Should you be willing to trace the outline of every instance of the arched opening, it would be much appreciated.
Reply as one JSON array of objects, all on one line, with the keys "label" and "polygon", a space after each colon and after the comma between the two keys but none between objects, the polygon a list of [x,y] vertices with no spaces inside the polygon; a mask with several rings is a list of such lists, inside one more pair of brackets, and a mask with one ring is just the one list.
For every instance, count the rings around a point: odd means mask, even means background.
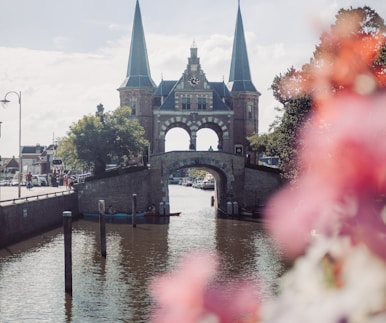
[{"label": "arched opening", "polygon": [[209,128],[201,128],[197,133],[197,137],[196,141],[197,145],[197,151],[199,151],[218,150],[219,139],[217,133],[213,130]]},{"label": "arched opening", "polygon": [[[222,191],[221,190],[221,186],[224,182],[221,183],[221,177],[214,171],[205,167],[189,168],[182,168],[172,171],[171,174],[178,174],[182,175],[179,181],[169,181],[167,187],[168,203],[170,212],[179,212],[183,211],[185,214],[190,212],[190,210],[196,209],[200,206],[208,211],[210,209],[213,216],[217,215],[217,204]],[[178,203],[175,201],[181,201]]]},{"label": "arched opening", "polygon": [[[213,153],[208,154],[207,158],[201,156],[200,153],[190,154],[185,155],[185,152],[168,152],[170,154],[162,165],[162,177],[161,184],[162,188],[158,191],[161,197],[161,200],[169,202],[168,184],[177,185],[182,183],[181,181],[184,176],[191,181],[189,186],[193,186],[194,178],[188,178],[192,177],[204,179],[205,175],[199,174],[193,177],[189,170],[198,169],[211,174],[213,180],[212,195],[214,195],[214,204],[215,208],[224,210],[228,198],[233,197],[232,188],[234,180],[232,175],[232,171],[229,167],[228,163],[224,160],[221,152],[214,151]],[[194,187],[191,189],[200,188],[200,186]],[[188,193],[187,198],[192,197]]]},{"label": "arched opening", "polygon": [[[169,172],[169,178],[168,187],[166,191],[169,196],[169,204],[171,209],[175,212],[182,211],[177,209],[170,199],[170,194],[171,192],[178,195],[186,195],[186,200],[185,198],[186,205],[192,204],[202,203],[202,200],[197,200],[197,197],[205,196],[204,200],[210,205],[216,209],[217,209],[219,200],[226,195],[226,176],[220,171],[214,168],[203,165],[190,165],[192,166],[171,169]],[[196,193],[199,191],[203,193]]]},{"label": "arched opening", "polygon": [[177,127],[171,129],[166,133],[165,140],[165,152],[174,151],[185,151],[189,150],[190,141],[190,137],[188,133],[185,129]]}]

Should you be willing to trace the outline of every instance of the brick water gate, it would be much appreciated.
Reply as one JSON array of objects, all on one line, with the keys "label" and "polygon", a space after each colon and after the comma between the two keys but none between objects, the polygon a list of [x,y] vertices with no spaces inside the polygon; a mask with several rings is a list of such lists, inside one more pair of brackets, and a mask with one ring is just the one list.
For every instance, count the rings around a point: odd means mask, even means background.
[{"label": "brick water gate", "polygon": [[[162,80],[157,86],[151,77],[150,69],[140,8],[137,0],[135,9],[128,66],[125,79],[118,89],[120,97],[120,106],[129,106],[132,110],[132,118],[138,120],[145,130],[145,135],[150,144],[150,154],[157,154],[165,152],[165,141],[168,131],[174,128],[180,128],[186,131],[190,139],[185,151],[195,151],[197,146],[197,132],[207,127],[216,133],[218,140],[217,147],[212,147],[216,150],[243,156],[249,155],[250,162],[255,163],[255,155],[249,149],[247,137],[258,132],[259,98],[260,94],[252,83],[240,5],[237,12],[232,54],[230,58],[229,77],[228,82],[220,81],[209,81],[201,64],[197,46],[193,40],[186,67],[181,66],[182,73],[179,79],[173,80]],[[207,56],[207,62],[212,59]]]},{"label": "brick water gate", "polygon": [[[137,0],[134,15],[130,51],[126,76],[119,88],[120,106],[130,106],[132,113],[131,118],[137,120],[144,129],[146,138],[150,144],[146,159],[149,163],[149,169],[139,170],[136,174],[122,175],[113,178],[87,183],[85,188],[80,188],[80,207],[81,212],[96,204],[96,200],[107,198],[119,207],[128,209],[128,196],[133,193],[138,194],[139,207],[144,209],[149,206],[169,201],[168,186],[168,178],[175,171],[182,168],[203,168],[213,174],[216,181],[215,201],[217,206],[224,209],[228,201],[235,201],[245,207],[253,206],[265,199],[280,186],[280,177],[277,172],[258,166],[255,152],[251,151],[246,137],[258,132],[259,102],[260,93],[256,89],[251,78],[245,35],[239,2],[237,11],[232,53],[230,60],[229,78],[226,84],[224,80],[215,82],[209,81],[202,67],[196,44],[192,44],[186,67],[182,71],[181,78],[174,80],[163,80],[156,86],[151,76],[140,7]],[[191,139],[185,151],[165,153],[165,142],[167,134],[172,128],[183,128]],[[197,143],[197,133],[203,128],[209,128],[217,134],[218,144],[213,151],[196,151]]]},{"label": "brick water gate", "polygon": [[277,170],[262,166],[253,166],[245,165],[245,157],[234,154],[216,151],[191,151],[181,152],[174,151],[151,156],[149,167],[130,167],[128,173],[118,170],[117,176],[111,176],[100,179],[91,179],[77,187],[79,199],[79,209],[81,213],[97,213],[98,200],[105,200],[107,205],[112,204],[117,210],[131,210],[131,196],[136,193],[138,205],[138,210],[146,210],[152,205],[158,205],[169,202],[168,181],[170,175],[178,169],[196,167],[203,168],[213,174],[216,183],[214,193],[215,207],[225,211],[227,202],[237,202],[240,207],[253,208],[267,200],[281,185],[280,175]]}]

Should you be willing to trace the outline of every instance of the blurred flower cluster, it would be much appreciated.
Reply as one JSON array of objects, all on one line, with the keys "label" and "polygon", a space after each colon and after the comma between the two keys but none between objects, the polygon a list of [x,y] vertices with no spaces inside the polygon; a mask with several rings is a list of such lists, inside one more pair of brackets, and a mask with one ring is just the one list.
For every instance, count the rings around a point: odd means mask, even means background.
[{"label": "blurred flower cluster", "polygon": [[221,287],[209,284],[217,269],[217,260],[213,260],[213,256],[203,255],[188,258],[176,274],[157,279],[153,287],[153,291],[160,307],[157,312],[155,322],[335,322],[386,322],[386,117],[385,66],[373,69],[369,64],[385,44],[385,39],[382,33],[352,37],[354,22],[343,25],[337,25],[320,54],[318,61],[297,80],[296,86],[289,81],[285,86],[312,92],[314,113],[300,135],[304,144],[299,154],[302,168],[296,181],[285,187],[269,201],[265,212],[267,229],[293,266],[283,277],[279,294],[268,301],[257,303],[255,291],[247,284],[235,284],[231,299],[227,298]]},{"label": "blurred flower cluster", "polygon": [[219,259],[208,252],[196,252],[182,260],[180,267],[175,273],[158,277],[152,282],[151,287],[153,296],[158,300],[158,308],[153,315],[153,322],[158,323],[198,323],[217,323],[222,322],[226,323],[237,322],[253,323],[258,321],[258,317],[259,301],[255,286],[252,282],[243,281],[231,282],[227,285],[214,282],[215,280],[219,265]]}]

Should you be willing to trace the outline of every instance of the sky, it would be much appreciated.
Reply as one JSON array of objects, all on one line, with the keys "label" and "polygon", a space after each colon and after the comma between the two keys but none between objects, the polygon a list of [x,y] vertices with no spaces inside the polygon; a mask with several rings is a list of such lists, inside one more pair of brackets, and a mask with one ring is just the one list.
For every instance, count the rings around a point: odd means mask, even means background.
[{"label": "sky", "polygon": [[[119,106],[118,88],[126,76],[132,27],[136,0],[0,0],[1,17],[0,22],[0,100],[9,91],[21,92],[22,145],[49,145],[59,138],[65,136],[71,125],[86,115],[95,113],[97,104],[103,103],[106,112],[113,110]],[[335,21],[335,15],[340,8],[357,7],[367,5],[376,10],[381,17],[386,18],[386,1],[374,0],[363,1],[359,0],[240,0],[250,66],[253,83],[260,93],[259,133],[267,132],[277,113],[274,108],[281,105],[274,100],[270,87],[275,76],[285,72],[292,66],[299,68],[311,58],[322,31]],[[191,45],[196,43],[202,67],[209,82],[228,81],[238,0],[202,0],[188,1],[166,0],[162,1],[140,0],[140,4],[149,60],[151,75],[157,85],[161,79],[178,80],[186,67]],[[11,101],[4,110],[0,105],[0,155],[4,157],[18,156],[19,120],[18,95],[9,92],[7,99]],[[173,136],[171,131],[166,143],[167,150],[178,149],[183,137],[177,133]],[[205,142],[202,149],[218,141],[209,134],[201,135]],[[200,149],[200,133],[197,147]]]}]

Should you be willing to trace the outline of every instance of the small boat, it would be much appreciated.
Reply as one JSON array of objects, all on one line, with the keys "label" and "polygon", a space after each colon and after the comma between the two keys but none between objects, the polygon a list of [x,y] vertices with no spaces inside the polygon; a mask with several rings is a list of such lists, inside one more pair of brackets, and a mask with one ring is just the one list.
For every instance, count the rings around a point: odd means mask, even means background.
[{"label": "small boat", "polygon": [[[120,212],[116,212],[118,213],[114,213],[110,214],[110,213],[105,214],[105,218],[108,219],[119,219],[132,218],[132,214]],[[83,216],[84,219],[99,219],[99,213],[84,213]],[[142,212],[140,213],[136,213],[136,217],[144,217],[146,213]]]},{"label": "small boat", "polygon": [[248,216],[252,217],[254,213],[255,212],[245,209],[241,209],[240,211],[240,215],[244,216]]},{"label": "small boat", "polygon": [[175,212],[164,215],[157,212],[148,212],[144,214],[145,218],[147,216],[178,216],[182,213],[180,212]]},{"label": "small boat", "polygon": [[[117,212],[115,213],[111,213],[113,214],[107,213],[105,215],[105,219],[130,219],[132,218],[132,214],[121,212]],[[136,217],[162,217],[165,215],[161,215],[157,212],[139,212],[141,213],[136,213]],[[84,219],[99,219],[99,213],[84,213],[83,216]],[[180,212],[173,212],[175,213],[170,213],[164,216],[178,216],[182,213]]]},{"label": "small boat", "polygon": [[252,210],[248,210],[248,209],[241,208],[240,211],[240,215],[242,216],[254,218],[261,218],[262,216],[262,210],[257,208]]}]

